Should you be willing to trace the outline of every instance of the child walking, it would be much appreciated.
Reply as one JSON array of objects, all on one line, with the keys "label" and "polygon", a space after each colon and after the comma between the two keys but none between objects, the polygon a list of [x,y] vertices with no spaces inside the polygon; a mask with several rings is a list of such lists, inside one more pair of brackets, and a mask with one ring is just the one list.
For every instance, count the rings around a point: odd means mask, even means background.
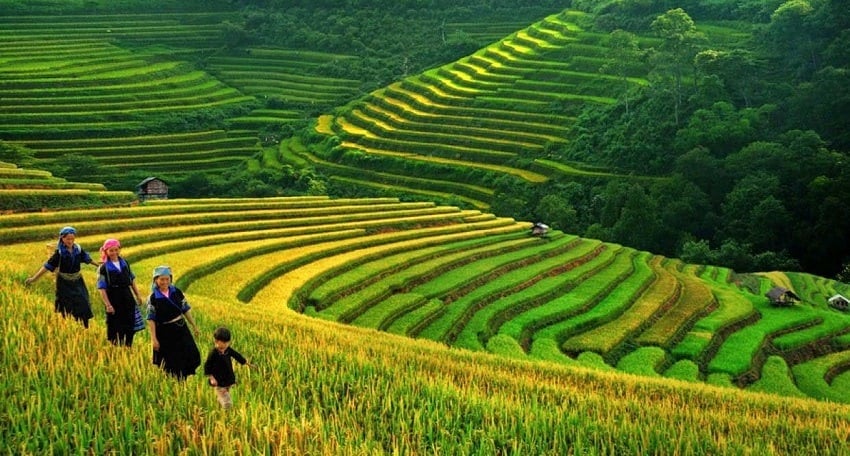
[{"label": "child walking", "polygon": [[204,365],[204,374],[209,377],[209,384],[215,388],[218,401],[224,409],[228,409],[232,407],[232,400],[229,391],[231,386],[236,384],[236,380],[231,359],[235,359],[238,362],[243,365],[251,366],[244,357],[230,346],[231,334],[227,328],[223,327],[219,327],[214,332],[214,347],[210,352]]}]

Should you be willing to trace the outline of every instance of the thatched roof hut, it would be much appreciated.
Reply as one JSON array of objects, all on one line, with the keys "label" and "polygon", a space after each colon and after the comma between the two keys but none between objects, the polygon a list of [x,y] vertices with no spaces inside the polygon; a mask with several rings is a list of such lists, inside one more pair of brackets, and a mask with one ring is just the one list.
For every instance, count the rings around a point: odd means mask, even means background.
[{"label": "thatched roof hut", "polygon": [[775,306],[788,306],[793,305],[795,301],[799,301],[802,299],[792,291],[786,288],[777,286],[768,291],[765,296],[769,299],[771,304]]}]

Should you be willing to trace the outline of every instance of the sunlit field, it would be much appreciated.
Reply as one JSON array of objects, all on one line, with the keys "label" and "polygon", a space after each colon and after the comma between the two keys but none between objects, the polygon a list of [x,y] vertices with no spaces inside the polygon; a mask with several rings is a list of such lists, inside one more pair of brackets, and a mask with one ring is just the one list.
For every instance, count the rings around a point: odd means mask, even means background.
[{"label": "sunlit field", "polygon": [[[212,331],[223,324],[234,332],[233,346],[257,366],[250,368],[234,365],[239,383],[233,388],[234,408],[224,412],[201,374],[180,384],[151,365],[149,331],[139,333],[132,348],[116,348],[106,342],[103,306],[94,287],[94,267],[83,267],[96,317],[88,329],[53,312],[51,276],[25,288],[22,281],[42,264],[55,240],[48,235],[40,239],[7,244],[0,249],[0,311],[3,336],[0,348],[4,401],[0,408],[0,438],[3,454],[556,454],[846,454],[850,435],[850,406],[809,399],[787,398],[698,383],[609,372],[573,365],[523,360],[447,347],[443,344],[309,317],[291,310],[286,303],[258,295],[247,304],[223,290],[252,276],[251,270],[222,266],[228,273],[194,282],[185,289],[202,332],[199,345],[203,356],[212,346]],[[160,256],[128,241],[123,241],[142,290],[148,290],[151,266],[173,260],[178,285],[183,269],[209,261],[201,251],[179,249]],[[94,255],[105,234],[80,233],[77,240]],[[139,207],[122,216],[131,221],[134,211],[151,210]]]}]

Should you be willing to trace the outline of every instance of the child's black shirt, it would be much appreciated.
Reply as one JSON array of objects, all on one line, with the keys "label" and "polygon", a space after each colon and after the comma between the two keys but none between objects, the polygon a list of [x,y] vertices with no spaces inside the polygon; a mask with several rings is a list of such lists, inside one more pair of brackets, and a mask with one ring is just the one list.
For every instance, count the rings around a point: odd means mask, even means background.
[{"label": "child's black shirt", "polygon": [[204,365],[204,374],[208,376],[210,375],[214,377],[219,387],[229,387],[236,383],[236,380],[232,365],[231,358],[243,365],[248,361],[242,355],[230,347],[229,347],[222,353],[214,347],[210,352]]}]

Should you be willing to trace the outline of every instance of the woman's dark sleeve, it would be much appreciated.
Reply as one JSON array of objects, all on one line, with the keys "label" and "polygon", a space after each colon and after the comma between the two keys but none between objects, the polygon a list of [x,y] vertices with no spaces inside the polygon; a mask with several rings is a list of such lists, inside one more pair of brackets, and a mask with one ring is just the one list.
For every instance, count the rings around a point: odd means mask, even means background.
[{"label": "woman's dark sleeve", "polygon": [[56,270],[59,266],[61,257],[58,248],[49,259],[45,262],[44,266],[47,270],[52,272]]}]

